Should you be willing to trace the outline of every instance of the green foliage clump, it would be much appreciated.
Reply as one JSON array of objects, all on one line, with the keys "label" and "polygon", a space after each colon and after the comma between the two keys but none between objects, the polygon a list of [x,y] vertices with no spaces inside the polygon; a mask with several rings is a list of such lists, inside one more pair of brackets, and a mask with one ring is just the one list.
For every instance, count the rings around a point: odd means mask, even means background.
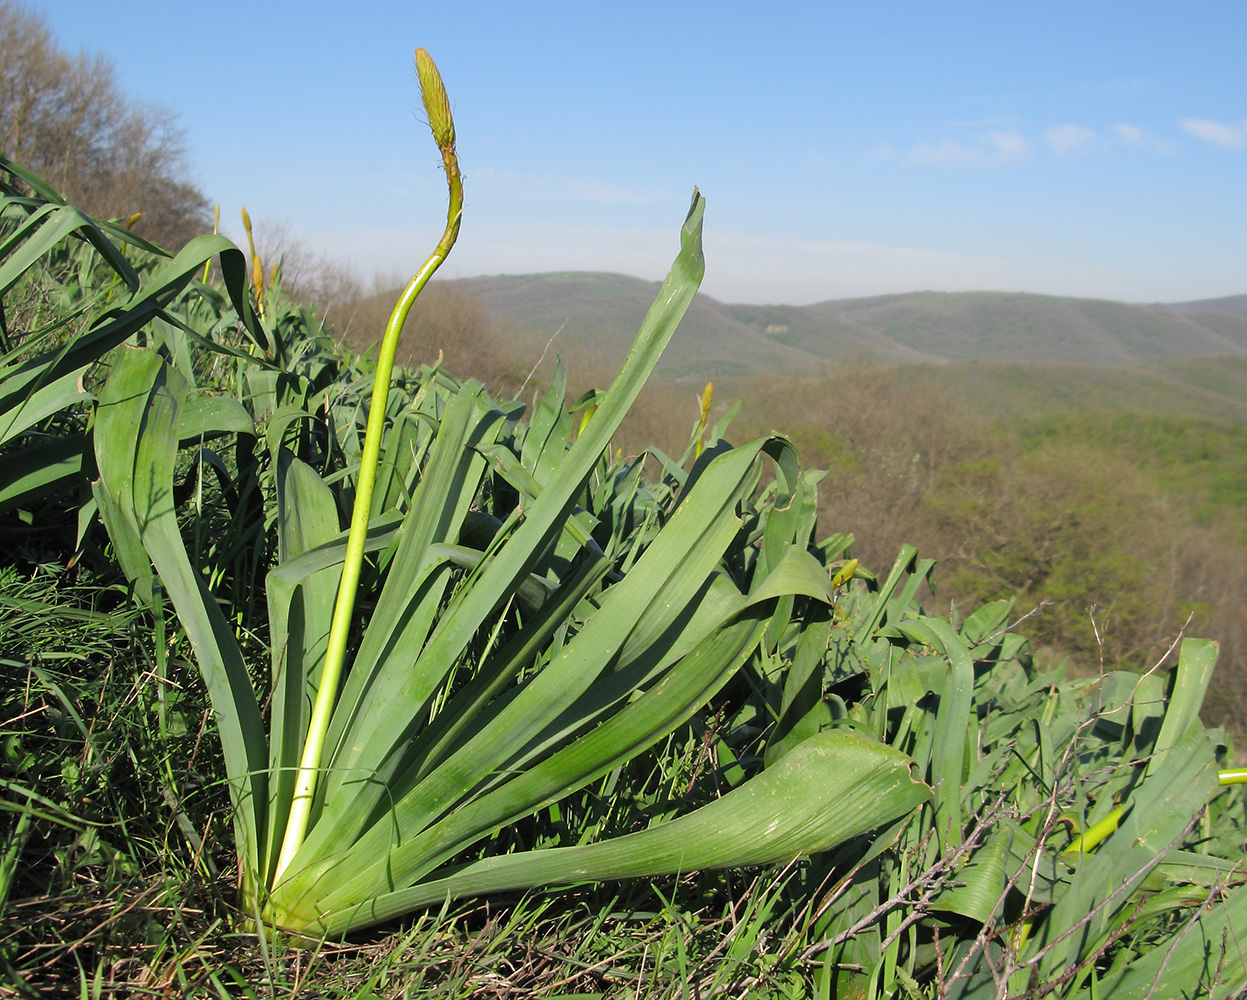
[{"label": "green foliage clump", "polygon": [[1106,668],[1146,669],[1157,662],[1179,633],[1213,635],[1220,642],[1223,682],[1208,693],[1207,718],[1240,734],[1246,733],[1247,638],[1238,596],[1247,585],[1247,543],[1243,538],[1241,427],[1196,418],[1081,410],[985,420],[979,403],[954,392],[959,378],[915,380],[913,371],[850,366],[824,379],[782,385],[755,383],[746,389],[742,420],[753,428],[784,426],[811,461],[830,471],[820,490],[821,523],[857,534],[856,554],[869,564],[881,564],[906,540],[942,555],[935,590],[942,605],[972,608],[987,600],[1014,599],[1024,610],[1040,609],[1027,626],[1046,664],[1069,658],[1075,670]]}]

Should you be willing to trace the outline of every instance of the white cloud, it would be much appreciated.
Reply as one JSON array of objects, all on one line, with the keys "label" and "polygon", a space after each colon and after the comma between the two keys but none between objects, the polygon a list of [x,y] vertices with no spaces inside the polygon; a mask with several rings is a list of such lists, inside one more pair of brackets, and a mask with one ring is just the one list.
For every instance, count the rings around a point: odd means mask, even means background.
[{"label": "white cloud", "polygon": [[1094,148],[1096,141],[1096,133],[1091,129],[1074,124],[1065,124],[1047,129],[1043,135],[1058,156],[1077,155],[1089,152]]},{"label": "white cloud", "polygon": [[1188,118],[1180,121],[1181,128],[1189,134],[1204,141],[1229,149],[1241,149],[1247,139],[1244,128],[1231,125],[1222,122],[1198,118]]},{"label": "white cloud", "polygon": [[1110,128],[1116,140],[1120,145],[1130,149],[1145,150],[1167,154],[1173,154],[1177,148],[1176,144],[1172,141],[1162,139],[1136,126],[1124,123],[1114,123]]},{"label": "white cloud", "polygon": [[913,148],[906,159],[912,165],[940,167],[977,166],[990,167],[1022,162],[1029,156],[1029,145],[1021,134],[1014,131],[993,131],[982,137],[976,144],[968,145],[947,138],[936,144],[923,143]]},{"label": "white cloud", "polygon": [[1027,157],[1029,153],[1029,146],[1025,139],[1017,132],[996,131],[989,134],[988,141],[990,147],[994,149],[997,156],[1001,162],[1019,162]]}]

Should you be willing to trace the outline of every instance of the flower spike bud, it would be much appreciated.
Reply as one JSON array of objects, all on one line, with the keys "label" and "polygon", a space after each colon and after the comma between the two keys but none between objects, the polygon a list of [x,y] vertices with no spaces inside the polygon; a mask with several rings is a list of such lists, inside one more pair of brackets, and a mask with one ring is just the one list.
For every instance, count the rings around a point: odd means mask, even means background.
[{"label": "flower spike bud", "polygon": [[260,257],[257,253],[253,258],[252,278],[261,319],[265,319],[265,296],[264,273],[262,262]]},{"label": "flower spike bud", "polygon": [[713,399],[713,382],[708,382],[703,393],[698,398],[700,409],[700,418],[703,428],[707,420]]},{"label": "flower spike bud", "polygon": [[695,456],[700,457],[704,449],[704,437],[708,418],[713,398],[713,382],[708,382],[703,393],[696,397],[698,401],[700,412],[700,418],[696,429],[697,439],[695,450]]},{"label": "flower spike bud", "polygon": [[423,101],[429,124],[436,142],[443,151],[455,145],[455,131],[448,97],[440,74],[432,58],[424,48],[417,48],[415,52],[415,64]]}]

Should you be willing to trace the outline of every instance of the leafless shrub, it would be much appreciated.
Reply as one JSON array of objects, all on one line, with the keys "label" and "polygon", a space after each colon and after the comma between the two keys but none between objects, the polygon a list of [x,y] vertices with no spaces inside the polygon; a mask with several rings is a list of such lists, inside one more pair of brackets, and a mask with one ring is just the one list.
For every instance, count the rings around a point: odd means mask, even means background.
[{"label": "leafless shrub", "polygon": [[156,242],[175,249],[210,226],[207,198],[187,181],[183,139],[174,116],[164,109],[135,102],[120,93],[112,63],[100,55],[70,55],[59,48],[43,20],[11,0],[0,0],[0,150],[58,187],[68,200],[99,216],[124,219],[141,212],[136,230]]}]

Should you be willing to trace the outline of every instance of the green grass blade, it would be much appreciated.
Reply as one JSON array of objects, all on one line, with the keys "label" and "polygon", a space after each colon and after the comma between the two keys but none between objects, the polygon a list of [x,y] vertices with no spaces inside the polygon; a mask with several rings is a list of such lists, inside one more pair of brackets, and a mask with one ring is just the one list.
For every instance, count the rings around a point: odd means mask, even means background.
[{"label": "green grass blade", "polygon": [[1216,641],[1186,638],[1180,643],[1178,668],[1173,672],[1172,684],[1164,717],[1148,767],[1149,772],[1159,770],[1170,750],[1182,740],[1191,724],[1196,722],[1219,655],[1219,645]]}]

